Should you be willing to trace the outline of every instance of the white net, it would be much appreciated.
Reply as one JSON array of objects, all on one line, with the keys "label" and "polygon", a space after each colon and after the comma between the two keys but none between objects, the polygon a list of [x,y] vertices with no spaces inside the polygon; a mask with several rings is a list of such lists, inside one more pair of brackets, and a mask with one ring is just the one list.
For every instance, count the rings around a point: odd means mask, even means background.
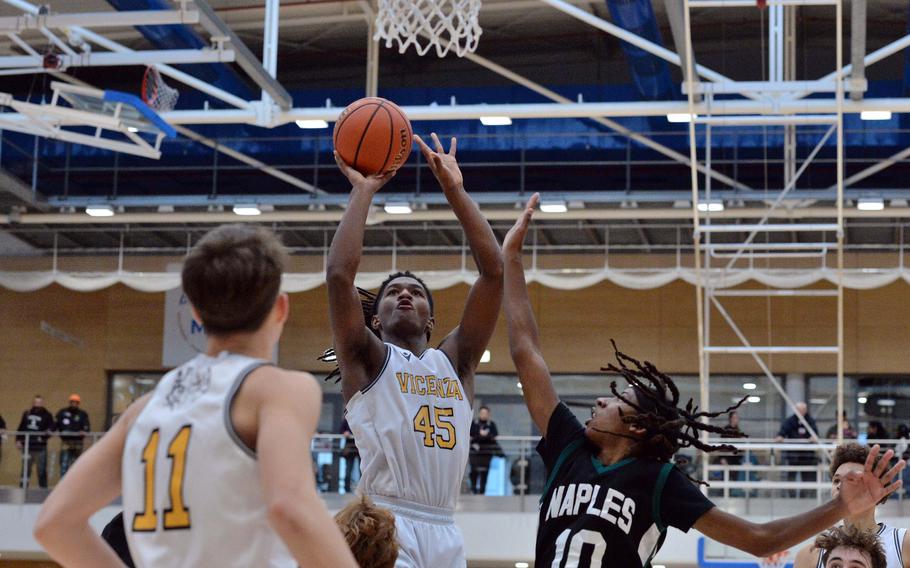
[{"label": "white net", "polygon": [[154,66],[148,66],[143,77],[141,93],[143,101],[158,112],[167,112],[174,109],[179,97],[179,91],[176,89],[166,84],[158,71]]},{"label": "white net", "polygon": [[478,22],[481,0],[379,0],[377,14],[375,39],[384,39],[386,47],[391,47],[395,41],[399,43],[399,53],[404,53],[412,44],[420,55],[426,54],[431,47],[435,47],[438,57],[444,57],[452,49],[460,58],[476,50],[482,30]]},{"label": "white net", "polygon": [[785,568],[788,564],[789,551],[787,550],[772,555],[769,557],[762,558],[759,564],[761,568]]}]

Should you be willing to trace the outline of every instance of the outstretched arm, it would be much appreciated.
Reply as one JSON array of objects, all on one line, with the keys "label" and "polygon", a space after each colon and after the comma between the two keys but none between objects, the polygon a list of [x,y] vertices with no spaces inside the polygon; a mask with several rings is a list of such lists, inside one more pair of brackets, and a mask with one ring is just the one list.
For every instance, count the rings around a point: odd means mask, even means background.
[{"label": "outstretched arm", "polygon": [[765,557],[798,544],[832,526],[846,516],[866,511],[901,487],[901,481],[891,482],[906,465],[902,460],[889,470],[885,471],[893,455],[893,451],[886,452],[877,467],[872,467],[881,449],[876,445],[869,453],[863,473],[850,473],[844,478],[838,497],[808,512],[762,524],[750,522],[715,508],[704,514],[693,526],[708,537],[760,557]]},{"label": "outstretched arm", "polygon": [[94,531],[88,522],[91,516],[121,494],[121,461],[125,439],[130,427],[151,396],[145,395],[130,406],[110,430],[82,456],[78,459],[52,492],[42,507],[35,525],[34,534],[36,539],[54,559],[70,568],[123,567],[122,563],[112,548]]},{"label": "outstretched arm", "polygon": [[444,339],[440,346],[456,364],[459,377],[465,385],[469,398],[473,400],[473,376],[495,328],[500,309],[503,288],[501,251],[494,233],[478,207],[465,190],[462,176],[456,160],[457,140],[452,138],[449,153],[445,152],[437,136],[434,132],[431,137],[435,147],[435,152],[418,136],[414,136],[426,160],[438,181],[452,209],[463,228],[480,276],[472,286],[467,299],[461,321],[454,331]]},{"label": "outstretched arm", "polygon": [[336,152],[335,157],[339,167],[352,184],[348,205],[332,241],[327,260],[326,278],[329,300],[329,311],[335,349],[341,374],[343,399],[347,401],[370,381],[379,370],[384,358],[384,348],[381,341],[370,331],[364,319],[361,302],[354,283],[361,257],[365,226],[374,194],[394,176],[394,171],[381,176],[365,177],[342,161]]},{"label": "outstretched arm", "polygon": [[545,438],[550,418],[559,400],[553,385],[549,370],[540,349],[537,325],[532,311],[522,264],[522,246],[534,210],[539,200],[539,195],[535,193],[529,200],[524,211],[506,236],[503,244],[504,272],[505,311],[508,325],[510,351],[523,387],[522,392],[532,418]]}]

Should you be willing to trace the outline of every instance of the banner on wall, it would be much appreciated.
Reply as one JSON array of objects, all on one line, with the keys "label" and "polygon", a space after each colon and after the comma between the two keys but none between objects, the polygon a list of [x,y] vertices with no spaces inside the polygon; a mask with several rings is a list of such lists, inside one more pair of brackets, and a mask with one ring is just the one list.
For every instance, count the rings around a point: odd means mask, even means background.
[{"label": "banner on wall", "polygon": [[206,350],[206,337],[204,328],[200,322],[194,318],[190,304],[182,289],[178,288],[167,291],[165,297],[165,311],[163,341],[162,366],[169,368],[176,367],[192,358],[197,354]]}]

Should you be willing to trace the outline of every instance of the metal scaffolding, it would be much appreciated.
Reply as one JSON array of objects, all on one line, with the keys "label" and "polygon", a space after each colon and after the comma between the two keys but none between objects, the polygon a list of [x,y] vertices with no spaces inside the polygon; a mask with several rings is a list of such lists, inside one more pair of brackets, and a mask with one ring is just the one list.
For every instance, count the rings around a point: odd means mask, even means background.
[{"label": "metal scaffolding", "polygon": [[[861,70],[847,83],[847,71],[841,68],[843,57],[843,0],[772,0],[768,2],[768,75],[763,81],[701,83],[694,72],[690,9],[737,7],[756,4],[727,0],[684,0],[685,60],[689,68],[684,75],[687,98],[691,164],[697,163],[697,138],[700,133],[705,137],[705,167],[711,168],[712,128],[745,124],[783,127],[784,134],[784,187],[778,190],[766,189],[766,208],[759,222],[746,226],[715,223],[711,213],[723,210],[723,202],[711,197],[711,178],[706,176],[702,190],[698,171],[691,167],[693,233],[695,254],[700,386],[702,408],[710,408],[710,381],[713,356],[750,355],[774,388],[813,437],[819,436],[798,411],[796,405],[772,370],[768,357],[778,354],[809,354],[835,357],[837,378],[837,417],[843,413],[844,336],[843,327],[844,167],[844,125],[845,93],[849,90],[858,101],[866,87]],[[776,345],[770,333],[766,345],[755,345],[736,322],[722,300],[729,297],[762,300],[766,303],[777,297],[811,297],[833,299],[837,316],[836,342],[828,345]],[[740,261],[760,258],[768,263],[817,258],[823,266],[830,254],[837,255],[836,287],[827,290],[779,289],[751,289],[721,290],[724,280]],[[793,200],[797,182],[832,135],[836,140],[837,181],[833,223],[768,223],[781,215],[779,209],[788,197]],[[797,81],[795,75],[795,20],[799,7],[808,5],[830,5],[836,10],[835,43],[835,73],[818,81]],[[718,117],[714,114],[716,94],[758,95],[778,111]],[[801,98],[801,84],[814,91],[832,93],[834,98],[825,101],[832,112],[811,116],[795,114],[780,106],[779,102]],[[830,128],[797,170],[796,127],[807,124],[830,124]],[[757,242],[756,236],[780,231],[822,236],[812,242],[779,243]],[[712,339],[712,319],[716,312],[738,339],[741,345],[716,345]],[[747,234],[743,240],[714,242],[712,236]],[[864,61],[855,40],[853,52],[854,61]],[[838,440],[842,440],[844,423],[838,418]],[[702,476],[707,480],[708,465],[705,459]],[[864,17],[864,11],[854,11],[855,17]]]}]

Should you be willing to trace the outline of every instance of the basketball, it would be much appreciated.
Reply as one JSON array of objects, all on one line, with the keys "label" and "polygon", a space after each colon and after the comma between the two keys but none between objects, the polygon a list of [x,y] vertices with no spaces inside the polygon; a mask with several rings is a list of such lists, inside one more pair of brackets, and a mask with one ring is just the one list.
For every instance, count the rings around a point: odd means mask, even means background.
[{"label": "basketball", "polygon": [[375,97],[366,97],[351,103],[340,115],[333,132],[334,147],[344,162],[366,176],[395,170],[402,166],[410,154],[412,147],[412,127],[404,112],[394,103],[386,99]]}]

